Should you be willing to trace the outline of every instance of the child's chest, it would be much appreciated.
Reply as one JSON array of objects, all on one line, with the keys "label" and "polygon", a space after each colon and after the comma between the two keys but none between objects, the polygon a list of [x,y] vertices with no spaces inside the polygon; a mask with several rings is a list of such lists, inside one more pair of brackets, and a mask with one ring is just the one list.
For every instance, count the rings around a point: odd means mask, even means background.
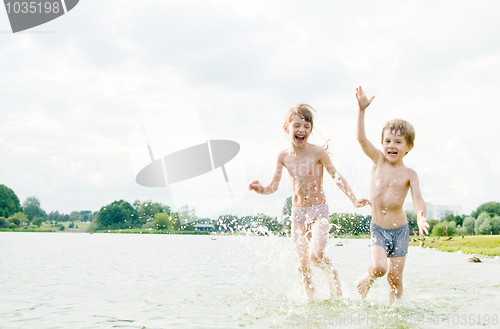
[{"label": "child's chest", "polygon": [[404,167],[400,168],[394,168],[390,166],[384,165],[377,165],[379,166],[374,166],[372,174],[372,187],[381,190],[388,190],[407,191],[409,186],[409,177],[407,168]]},{"label": "child's chest", "polygon": [[292,155],[290,155],[285,158],[284,164],[290,175],[295,178],[310,176],[316,176],[321,174],[323,167],[317,158],[313,157],[299,157]]}]

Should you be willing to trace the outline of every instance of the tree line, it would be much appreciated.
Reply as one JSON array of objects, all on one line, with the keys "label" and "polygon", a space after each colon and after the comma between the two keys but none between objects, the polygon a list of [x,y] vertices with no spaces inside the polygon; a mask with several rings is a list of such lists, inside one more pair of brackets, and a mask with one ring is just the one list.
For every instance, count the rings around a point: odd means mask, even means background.
[{"label": "tree line", "polygon": [[[0,185],[0,228],[9,228],[13,229],[30,224],[39,226],[46,222],[91,222],[89,231],[132,229],[158,230],[166,232],[183,231],[195,231],[197,226],[203,225],[216,232],[227,233],[244,233],[260,235],[272,234],[289,235],[291,228],[290,218],[292,207],[291,197],[287,198],[282,211],[282,215],[280,219],[262,214],[255,216],[237,216],[230,214],[222,215],[217,218],[198,218],[194,209],[187,206],[179,208],[177,212],[172,212],[170,206],[148,200],[144,201],[136,200],[131,204],[123,200],[114,201],[95,212],[89,210],[73,211],[68,215],[54,210],[48,214],[41,208],[40,201],[34,196],[29,197],[21,204],[16,194],[9,188],[4,185]],[[428,219],[431,235],[465,235],[500,234],[500,202],[489,202],[481,205],[469,215],[455,216],[449,214],[441,220]],[[343,213],[332,213],[330,217],[331,228],[330,233],[335,236],[342,235],[358,235],[369,234],[371,217],[357,214]],[[417,218],[415,212],[406,212],[410,230],[413,234],[418,233]]]}]

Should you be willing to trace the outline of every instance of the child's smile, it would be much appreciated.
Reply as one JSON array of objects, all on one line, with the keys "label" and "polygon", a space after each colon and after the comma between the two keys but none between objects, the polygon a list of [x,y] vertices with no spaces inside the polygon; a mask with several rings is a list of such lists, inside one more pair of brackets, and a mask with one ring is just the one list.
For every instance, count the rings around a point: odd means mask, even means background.
[{"label": "child's smile", "polygon": [[412,149],[407,144],[405,136],[401,135],[400,131],[394,132],[395,131],[390,132],[388,128],[384,133],[384,138],[382,143],[385,156],[391,162],[395,162],[400,160]]},{"label": "child's smile", "polygon": [[311,123],[308,122],[298,115],[295,115],[292,121],[288,125],[284,127],[286,132],[290,135],[290,140],[294,145],[299,146],[304,146],[307,142],[307,140],[311,132],[312,127]]}]

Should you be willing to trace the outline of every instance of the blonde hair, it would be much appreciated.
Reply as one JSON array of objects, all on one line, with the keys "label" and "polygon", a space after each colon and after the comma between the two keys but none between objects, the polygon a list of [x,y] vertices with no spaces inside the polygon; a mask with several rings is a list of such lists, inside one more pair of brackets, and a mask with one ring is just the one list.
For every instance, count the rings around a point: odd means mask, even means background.
[{"label": "blonde hair", "polygon": [[294,115],[299,115],[302,119],[311,124],[311,132],[313,128],[313,120],[314,116],[312,111],[317,112],[310,105],[303,103],[299,103],[288,110],[285,117],[285,125],[288,125],[293,119]]},{"label": "blonde hair", "polygon": [[409,147],[414,147],[415,131],[413,125],[406,121],[398,118],[390,120],[384,125],[382,132],[382,142],[384,137],[384,132],[388,129],[392,133],[397,134],[398,130],[402,136],[403,134]]}]

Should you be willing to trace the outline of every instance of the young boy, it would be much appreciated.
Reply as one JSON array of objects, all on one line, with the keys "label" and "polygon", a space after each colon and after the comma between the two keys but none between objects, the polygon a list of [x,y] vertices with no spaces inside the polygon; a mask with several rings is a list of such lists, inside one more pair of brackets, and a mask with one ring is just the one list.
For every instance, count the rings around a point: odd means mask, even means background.
[{"label": "young boy", "polygon": [[[278,156],[274,175],[270,184],[264,187],[256,180],[249,184],[249,189],[261,194],[268,194],[273,193],[277,190],[281,179],[283,167],[287,169],[293,193],[292,199],[291,230],[292,244],[301,280],[305,285],[307,295],[310,300],[313,296],[314,288],[311,278],[311,264],[318,266],[327,273],[330,286],[330,294],[333,295],[333,285],[335,285],[337,295],[341,296],[341,291],[337,273],[332,267],[330,259],[325,256],[324,252],[330,228],[328,207],[323,190],[323,167],[335,179],[338,186],[343,191],[356,207],[363,207],[371,202],[366,199],[358,200],[355,196],[346,180],[339,174],[332,163],[326,150],[322,147],[308,143],[308,139],[313,129],[313,118],[312,107],[306,104],[298,104],[287,112],[283,128],[290,142],[290,147],[280,152]],[[309,238],[312,232],[312,239]]]},{"label": "young boy", "polygon": [[[373,166],[371,174],[370,191],[372,204],[371,241],[371,263],[366,274],[356,286],[363,299],[367,294],[375,279],[381,277],[387,273],[387,278],[390,288],[389,301],[391,305],[396,298],[401,298],[403,291],[402,277],[409,241],[409,232],[407,219],[402,207],[407,194],[410,187],[414,206],[417,213],[417,222],[421,236],[424,230],[428,235],[428,224],[425,217],[426,206],[420,192],[417,173],[403,164],[403,158],[413,147],[415,132],[412,124],[400,119],[394,119],[386,123],[382,131],[382,144],[383,152],[376,148],[366,137],[364,123],[365,110],[375,97],[367,98],[361,87],[355,90],[359,107],[357,123],[357,138],[364,152],[373,162]],[[389,269],[387,269],[387,262],[386,258],[390,258]]]}]

